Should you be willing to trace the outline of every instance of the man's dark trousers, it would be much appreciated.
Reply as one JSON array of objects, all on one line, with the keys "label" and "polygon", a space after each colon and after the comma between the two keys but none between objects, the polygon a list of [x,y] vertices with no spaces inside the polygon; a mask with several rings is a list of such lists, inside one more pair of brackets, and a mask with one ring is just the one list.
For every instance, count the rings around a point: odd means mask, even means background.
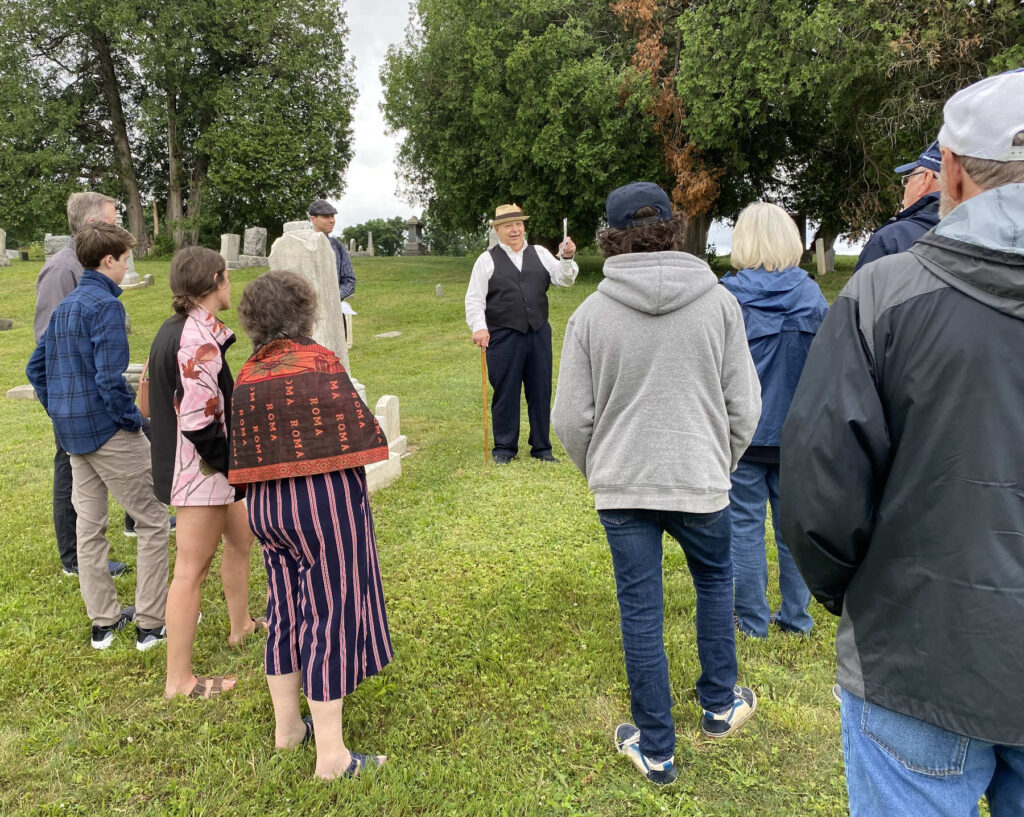
[{"label": "man's dark trousers", "polygon": [[546,321],[538,330],[529,330],[525,333],[509,328],[489,328],[490,340],[486,352],[489,380],[493,390],[492,409],[492,423],[494,442],[492,454],[495,458],[510,458],[517,455],[520,423],[520,395],[524,387],[530,425],[531,457],[544,456],[551,453],[550,430],[550,418],[552,367],[551,326]]},{"label": "man's dark trousers", "polygon": [[53,489],[53,521],[61,563],[64,569],[69,571],[77,569],[77,545],[76,528],[77,516],[71,500],[72,490],[72,474],[69,456],[62,446],[55,433],[56,452],[54,458]]}]

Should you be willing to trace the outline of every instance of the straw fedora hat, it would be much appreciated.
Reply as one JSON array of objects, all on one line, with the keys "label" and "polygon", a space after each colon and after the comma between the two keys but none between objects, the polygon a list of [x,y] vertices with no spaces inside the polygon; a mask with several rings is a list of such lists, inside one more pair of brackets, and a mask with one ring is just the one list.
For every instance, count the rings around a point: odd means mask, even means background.
[{"label": "straw fedora hat", "polygon": [[526,221],[530,216],[524,215],[520,206],[514,203],[500,205],[496,208],[495,217],[488,223],[492,226],[515,221]]}]

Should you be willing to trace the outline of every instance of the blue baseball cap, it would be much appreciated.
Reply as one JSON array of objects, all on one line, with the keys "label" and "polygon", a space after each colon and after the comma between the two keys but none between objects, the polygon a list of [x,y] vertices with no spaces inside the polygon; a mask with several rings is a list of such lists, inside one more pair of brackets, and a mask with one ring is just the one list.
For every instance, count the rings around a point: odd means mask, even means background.
[{"label": "blue baseball cap", "polygon": [[[609,226],[615,229],[627,229],[644,225],[669,221],[673,218],[671,203],[665,191],[655,183],[645,182],[634,182],[613,190],[606,198],[606,215]],[[651,207],[656,211],[656,215],[637,219],[633,216],[641,207]]]},{"label": "blue baseball cap", "polygon": [[941,172],[941,154],[939,148],[939,141],[935,140],[925,148],[915,161],[899,166],[894,169],[895,173],[901,175],[910,171],[919,166],[932,171],[937,174]]}]

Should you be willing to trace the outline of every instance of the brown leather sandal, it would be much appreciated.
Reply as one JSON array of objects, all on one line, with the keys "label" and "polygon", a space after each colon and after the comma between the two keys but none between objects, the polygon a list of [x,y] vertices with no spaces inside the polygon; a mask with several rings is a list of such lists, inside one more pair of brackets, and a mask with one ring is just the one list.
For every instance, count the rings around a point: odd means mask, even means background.
[{"label": "brown leather sandal", "polygon": [[232,641],[230,637],[228,641],[231,648],[238,648],[242,646],[248,636],[260,632],[267,633],[269,629],[268,619],[264,616],[257,618],[249,618],[253,625],[253,631],[244,635],[236,640]]},{"label": "brown leather sandal", "polygon": [[228,680],[238,681],[236,676],[214,676],[210,677],[198,676],[193,689],[188,693],[187,697],[191,699],[210,699],[226,691],[223,687],[224,682]]}]

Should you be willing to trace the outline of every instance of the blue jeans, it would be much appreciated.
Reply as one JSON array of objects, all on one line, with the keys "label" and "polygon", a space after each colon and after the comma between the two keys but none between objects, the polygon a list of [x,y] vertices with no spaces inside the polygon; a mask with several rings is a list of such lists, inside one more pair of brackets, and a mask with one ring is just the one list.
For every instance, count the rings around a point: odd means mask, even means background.
[{"label": "blue jeans", "polygon": [[[1024,813],[1024,747],[998,745],[960,735],[906,715],[882,708],[843,689],[841,707],[842,739],[851,817],[962,817],[978,814],[977,804],[983,795],[988,799],[991,817],[1018,817]],[[1012,698],[1006,698],[1005,705],[1012,705]]]},{"label": "blue jeans", "polygon": [[735,610],[739,628],[746,634],[764,638],[768,635],[770,609],[766,597],[768,573],[765,539],[766,503],[770,502],[778,556],[779,584],[782,601],[776,621],[784,629],[807,634],[813,626],[813,619],[807,612],[811,595],[783,539],[779,523],[779,465],[741,461],[731,476],[730,509],[732,521],[732,553],[735,581]]},{"label": "blue jeans", "polygon": [[702,672],[695,687],[702,707],[718,713],[732,706],[737,673],[735,638],[732,619],[733,596],[731,559],[729,550],[730,518],[728,510],[707,514],[632,509],[598,511],[612,554],[617,589],[622,636],[633,721],[641,731],[640,750],[654,761],[663,761],[674,755],[675,737],[667,660],[663,638],[662,537],[666,531],[681,544],[691,573],[696,594],[696,641]]}]

